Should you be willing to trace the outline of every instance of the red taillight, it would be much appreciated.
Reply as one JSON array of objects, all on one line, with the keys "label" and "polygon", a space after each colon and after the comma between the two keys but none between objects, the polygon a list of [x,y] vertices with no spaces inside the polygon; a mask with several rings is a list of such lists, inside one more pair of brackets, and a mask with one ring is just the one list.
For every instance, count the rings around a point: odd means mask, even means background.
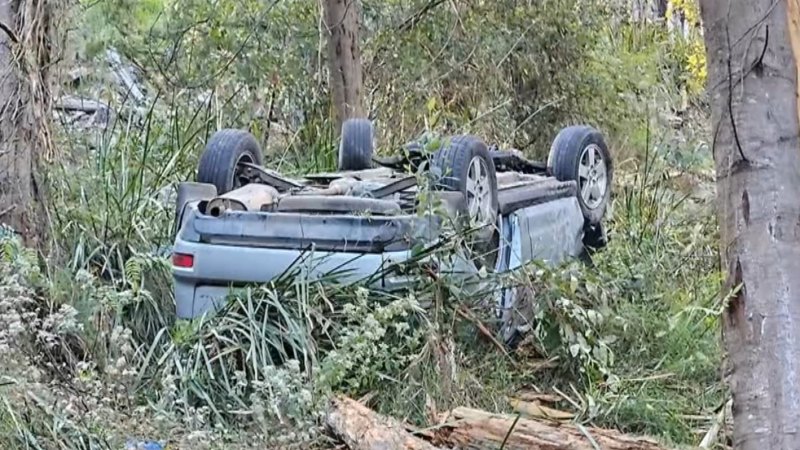
[{"label": "red taillight", "polygon": [[172,258],[172,262],[175,267],[188,268],[193,267],[194,258],[192,254],[173,253]]}]

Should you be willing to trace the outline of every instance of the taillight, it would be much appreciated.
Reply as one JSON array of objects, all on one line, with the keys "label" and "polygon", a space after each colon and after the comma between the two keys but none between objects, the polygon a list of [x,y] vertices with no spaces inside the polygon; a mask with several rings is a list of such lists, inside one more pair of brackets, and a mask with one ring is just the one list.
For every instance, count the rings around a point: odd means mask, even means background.
[{"label": "taillight", "polygon": [[172,258],[172,262],[175,267],[188,268],[193,267],[194,257],[190,254],[177,253],[173,253]]}]

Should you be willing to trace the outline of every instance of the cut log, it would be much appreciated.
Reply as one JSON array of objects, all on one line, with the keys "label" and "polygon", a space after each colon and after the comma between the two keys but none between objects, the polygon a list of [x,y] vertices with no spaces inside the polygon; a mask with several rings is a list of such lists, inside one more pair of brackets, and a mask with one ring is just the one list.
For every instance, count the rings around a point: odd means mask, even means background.
[{"label": "cut log", "polygon": [[438,448],[423,440],[408,433],[399,421],[379,415],[362,404],[350,398],[340,396],[332,399],[331,403],[325,418],[325,424],[336,437],[340,439],[352,450],[437,450]]},{"label": "cut log", "polygon": [[606,450],[667,450],[650,438],[630,436],[613,430],[593,428],[584,428],[573,425],[546,422],[520,418],[514,423],[517,417],[513,415],[496,414],[469,408],[457,408],[450,412],[449,422],[453,424],[447,440],[457,448],[478,450],[499,449],[511,429],[504,450],[593,450],[598,448]]}]

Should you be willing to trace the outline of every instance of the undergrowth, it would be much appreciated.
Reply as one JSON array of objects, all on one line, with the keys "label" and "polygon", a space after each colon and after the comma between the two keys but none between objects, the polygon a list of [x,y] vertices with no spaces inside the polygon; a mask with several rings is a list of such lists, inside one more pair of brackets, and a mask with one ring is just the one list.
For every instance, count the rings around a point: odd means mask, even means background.
[{"label": "undergrowth", "polygon": [[[432,411],[442,412],[459,404],[510,412],[507,396],[522,388],[561,393],[564,400],[557,406],[577,413],[579,421],[659,436],[675,443],[694,443],[692,416],[703,416],[725,401],[718,374],[721,353],[716,336],[720,282],[714,248],[715,224],[704,199],[690,198],[672,190],[663,179],[666,168],[660,155],[636,170],[630,185],[622,184],[614,200],[609,247],[593,255],[592,265],[576,262],[552,269],[534,264],[524,267],[522,280],[535,292],[535,327],[515,352],[506,355],[476,329],[478,320],[492,328],[492,318],[480,295],[472,296],[443,278],[431,279],[424,265],[407,267],[421,281],[407,296],[393,296],[324,280],[312,283],[290,275],[269,285],[240,290],[222,313],[195,323],[183,323],[159,329],[152,340],[136,339],[138,323],[115,313],[146,291],[108,289],[104,280],[81,270],[74,279],[94,313],[83,318],[82,328],[64,328],[62,332],[79,343],[69,346],[71,358],[60,362],[61,376],[47,388],[66,396],[76,386],[113,406],[119,414],[140,414],[156,434],[180,425],[189,433],[223,433],[218,430],[242,430],[267,442],[326,442],[319,425],[328,397],[335,391],[366,399],[378,410],[423,426],[431,425]],[[41,297],[65,301],[48,306],[56,318],[32,323],[39,333],[50,330],[48,323],[69,323],[78,316],[59,284],[20,269],[31,265],[13,242],[5,239],[2,270],[23,284],[33,283],[22,311],[35,311]],[[24,427],[12,426],[8,442],[23,442],[27,435],[45,437],[45,423],[56,418],[64,425],[58,435],[67,443],[73,433],[86,438],[98,428],[97,443],[119,429],[104,418],[77,414],[62,416],[29,403],[6,405],[7,426],[21,413],[38,418]],[[447,244],[437,251],[451,252]]]}]

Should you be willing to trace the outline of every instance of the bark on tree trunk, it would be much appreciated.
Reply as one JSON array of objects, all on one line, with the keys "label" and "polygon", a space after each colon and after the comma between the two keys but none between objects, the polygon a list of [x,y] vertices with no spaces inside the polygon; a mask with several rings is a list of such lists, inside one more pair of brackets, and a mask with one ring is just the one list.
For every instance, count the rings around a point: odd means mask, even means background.
[{"label": "bark on tree trunk", "polygon": [[701,14],[704,23],[713,124],[713,149],[718,180],[718,214],[721,230],[721,261],[727,272],[727,287],[740,287],[730,299],[723,320],[723,334],[732,367],[731,386],[733,394],[734,448],[741,450],[800,449],[800,248],[800,120],[798,116],[798,66],[800,47],[800,27],[797,0],[700,0]]},{"label": "bark on tree trunk", "polygon": [[336,133],[340,133],[342,124],[347,118],[364,117],[362,99],[363,82],[359,43],[359,27],[360,5],[358,0],[324,0],[324,7],[325,24],[329,33],[328,40],[329,65],[333,100],[336,112]]},{"label": "bark on tree trunk", "polygon": [[0,0],[0,79],[0,222],[5,223],[21,234],[25,243],[31,246],[38,246],[44,234],[44,209],[41,202],[42,190],[36,181],[37,170],[40,159],[51,151],[47,112],[49,108],[49,86],[50,18],[47,0]]},{"label": "bark on tree trunk", "polygon": [[657,16],[659,18],[665,18],[668,8],[669,1],[667,0],[656,0],[657,6],[656,4]]}]

